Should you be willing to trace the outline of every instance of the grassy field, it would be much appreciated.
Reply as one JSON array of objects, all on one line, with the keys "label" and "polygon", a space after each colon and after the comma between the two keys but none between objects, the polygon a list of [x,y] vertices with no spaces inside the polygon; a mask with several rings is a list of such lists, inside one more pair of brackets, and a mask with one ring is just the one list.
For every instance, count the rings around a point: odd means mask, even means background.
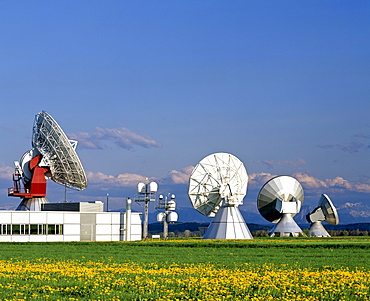
[{"label": "grassy field", "polygon": [[136,242],[46,243],[0,243],[0,300],[7,300],[185,300],[368,300],[370,296],[370,237],[344,237],[339,238],[260,238],[244,241],[221,241],[194,239]]}]

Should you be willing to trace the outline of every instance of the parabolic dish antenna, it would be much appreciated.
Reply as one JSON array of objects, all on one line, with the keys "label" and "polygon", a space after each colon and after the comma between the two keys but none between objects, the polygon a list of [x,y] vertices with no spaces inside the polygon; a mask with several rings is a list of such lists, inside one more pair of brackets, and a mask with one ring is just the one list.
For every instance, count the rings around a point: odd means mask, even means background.
[{"label": "parabolic dish antenna", "polygon": [[330,237],[329,233],[325,229],[322,224],[322,220],[330,224],[335,225],[339,224],[339,219],[337,211],[334,205],[330,199],[326,194],[322,194],[318,206],[311,213],[306,216],[307,221],[311,223],[310,230],[310,236],[319,237]]},{"label": "parabolic dish antenna", "polygon": [[227,153],[214,153],[201,160],[196,166],[190,176],[188,188],[189,199],[196,210],[205,216],[214,217],[203,238],[214,239],[249,239],[253,238],[238,208],[242,203],[247,190],[248,178],[247,172],[243,164],[239,159],[232,155]]},{"label": "parabolic dish antenna", "polygon": [[17,210],[28,210],[37,211],[41,210],[41,205],[48,202],[46,198],[46,179],[50,178],[57,183],[76,190],[84,190],[87,186],[87,180],[85,172],[75,150],[78,141],[69,140],[63,131],[54,119],[47,113],[47,112],[43,111],[36,115],[33,130],[32,149],[24,154],[19,162],[15,162],[16,169],[13,177],[14,187],[9,189],[8,196],[17,196],[23,199]]},{"label": "parabolic dish antenna", "polygon": [[36,115],[33,130],[32,146],[38,150],[42,155],[43,159],[50,168],[51,174],[51,179],[55,182],[76,190],[84,190],[87,186],[87,178],[81,163],[75,149],[78,141],[69,140],[64,132],[55,120],[47,112],[43,111]]},{"label": "parabolic dish antenna", "polygon": [[230,202],[236,205],[242,204],[244,196],[246,195],[248,180],[248,176],[245,168],[243,164],[239,159],[232,155],[227,153],[216,153],[208,156],[201,160],[194,169],[190,177],[188,193],[191,203],[196,210],[205,216],[214,217],[219,209],[222,202],[226,197],[229,203]]},{"label": "parabolic dish antenna", "polygon": [[298,236],[299,234],[303,235],[302,231],[293,219],[293,216],[297,214],[300,210],[304,199],[304,192],[302,186],[295,178],[288,176],[278,176],[268,181],[260,190],[257,200],[258,209],[261,215],[267,220],[277,224],[270,232],[271,236],[279,235],[282,236]]}]

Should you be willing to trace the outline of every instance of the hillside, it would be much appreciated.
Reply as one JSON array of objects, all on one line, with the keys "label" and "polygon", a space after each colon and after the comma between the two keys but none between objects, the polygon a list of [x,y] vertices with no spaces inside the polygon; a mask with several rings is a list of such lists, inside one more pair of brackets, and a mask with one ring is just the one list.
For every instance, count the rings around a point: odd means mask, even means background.
[{"label": "hillside", "polygon": [[[169,232],[175,232],[173,233],[182,232],[186,230],[193,232],[199,231],[199,228],[208,227],[208,223],[204,223],[186,222],[184,223],[175,223],[169,225]],[[342,224],[336,225],[336,226],[324,223],[324,227],[328,230],[334,230],[345,231],[343,230],[351,231],[355,230],[366,231],[370,231],[370,223],[364,223]],[[247,223],[248,227],[252,232],[256,231],[261,230],[269,231],[273,226],[272,222],[270,225],[265,224],[261,224]],[[149,234],[158,234],[163,232],[163,224],[158,222],[149,224]],[[309,224],[305,224],[300,224],[301,229],[309,229]]]},{"label": "hillside", "polygon": [[[370,222],[370,207],[367,205],[360,202],[356,203],[349,203],[349,202],[341,206],[337,207],[340,223],[341,224],[362,223],[366,223]],[[196,211],[195,209],[188,207],[183,207],[181,208],[177,208],[176,211],[179,216],[179,222],[185,223],[189,222],[202,223],[209,223],[211,220],[211,218],[204,216]],[[240,208],[241,213],[247,223],[262,224],[271,224],[263,218],[258,212],[248,210],[244,210]],[[315,208],[312,206],[304,205],[299,213],[294,217],[295,221],[299,224],[307,224],[306,215],[311,212]],[[155,223],[158,212],[154,212],[149,214],[149,223]]]}]

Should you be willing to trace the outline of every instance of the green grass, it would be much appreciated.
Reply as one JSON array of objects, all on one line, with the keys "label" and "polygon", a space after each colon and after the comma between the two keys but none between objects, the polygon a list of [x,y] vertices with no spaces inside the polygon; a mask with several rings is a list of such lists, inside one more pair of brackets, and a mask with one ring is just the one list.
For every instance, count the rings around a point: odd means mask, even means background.
[{"label": "green grass", "polygon": [[154,262],[158,264],[168,262],[191,263],[212,263],[222,265],[231,265],[235,263],[252,263],[261,264],[265,263],[282,264],[298,264],[303,267],[338,266],[342,266],[350,268],[363,267],[370,269],[370,260],[368,255],[370,251],[370,238],[348,237],[346,238],[259,238],[244,241],[222,240],[182,239],[181,240],[128,242],[86,242],[46,243],[0,243],[0,258],[5,260],[11,258],[25,259],[30,260],[40,258],[51,258],[61,260],[76,259],[93,260],[113,260],[120,263],[129,261],[149,263]]},{"label": "green grass", "polygon": [[99,300],[285,300],[370,300],[370,237],[347,237],[345,238],[259,238],[243,241],[221,240],[182,239],[164,241],[116,242],[17,243],[0,243],[0,300],[7,300]]}]

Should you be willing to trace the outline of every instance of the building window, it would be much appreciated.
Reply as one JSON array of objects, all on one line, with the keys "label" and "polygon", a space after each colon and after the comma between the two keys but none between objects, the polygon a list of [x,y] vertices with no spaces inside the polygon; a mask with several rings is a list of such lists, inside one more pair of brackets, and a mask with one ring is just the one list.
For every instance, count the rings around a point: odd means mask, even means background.
[{"label": "building window", "polygon": [[63,224],[58,224],[60,225],[56,225],[56,233],[55,234],[59,235],[63,235]]},{"label": "building window", "polygon": [[11,228],[12,228],[12,234],[15,235],[19,235],[21,234],[20,227],[22,225],[17,224],[13,224]]},{"label": "building window", "polygon": [[30,234],[33,235],[38,235],[38,225],[36,224],[31,224],[30,227]]},{"label": "building window", "polygon": [[[29,225],[23,224],[13,224],[12,227],[12,234],[15,235],[29,235]],[[10,228],[10,225],[8,225],[8,228]]]},{"label": "building window", "polygon": [[10,225],[4,224],[2,224],[1,227],[1,235],[9,235],[10,233]]},{"label": "building window", "polygon": [[47,225],[45,224],[39,224],[38,227],[38,234],[41,235],[45,235],[47,234],[46,229],[47,229]]},{"label": "building window", "polygon": [[59,235],[63,234],[63,225],[59,224],[54,224],[56,225],[48,225],[48,234],[51,235]]},{"label": "building window", "polygon": [[46,234],[53,235],[63,235],[63,225],[61,224],[50,224],[52,225],[44,224],[0,224],[0,235],[48,235]]}]

